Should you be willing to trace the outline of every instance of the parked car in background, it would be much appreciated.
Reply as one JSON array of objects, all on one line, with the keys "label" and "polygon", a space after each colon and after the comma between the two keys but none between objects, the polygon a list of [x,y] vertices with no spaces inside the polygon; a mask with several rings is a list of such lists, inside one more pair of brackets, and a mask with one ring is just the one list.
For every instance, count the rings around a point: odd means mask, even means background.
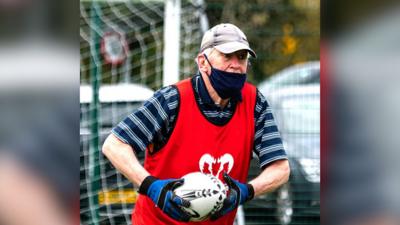
[{"label": "parked car in background", "polygon": [[268,79],[267,79],[258,85],[258,89],[266,96],[268,92],[272,92],[273,90],[282,88],[287,86],[291,86],[313,84],[320,84],[320,61],[309,61],[311,62],[300,63],[286,68],[274,74]]},{"label": "parked car in background", "polygon": [[[294,224],[319,224],[320,206],[320,88],[319,84],[295,85],[291,85],[280,87],[268,92],[266,96],[271,107],[281,134],[284,147],[288,156],[291,169],[291,174],[288,183],[284,185],[276,191],[272,193],[259,196],[245,205],[245,213],[247,224],[279,224],[283,225]],[[249,179],[253,178],[259,173],[258,160],[255,156],[252,162],[249,175]]]},{"label": "parked car in background", "polygon": [[[119,84],[117,85],[102,85],[99,89],[99,98],[100,106],[99,111],[101,111],[100,122],[101,126],[106,129],[111,127],[126,117],[130,112],[139,107],[142,103],[153,95],[154,91],[146,86],[137,84]],[[92,100],[92,94],[93,94],[91,86],[87,85],[81,85],[80,88],[81,120],[81,128],[89,128],[87,122],[91,122],[87,117],[90,110],[90,104]]]},{"label": "parked car in background", "polygon": [[[281,222],[287,221],[288,222],[296,219],[318,217],[320,212],[320,112],[320,85],[308,85],[301,87],[293,87],[282,89],[276,94],[272,93],[271,98],[271,106],[275,112],[275,117],[281,133],[284,146],[287,152],[292,170],[290,180],[284,187],[278,190],[278,203],[277,207],[281,224],[289,224]],[[292,219],[290,219],[290,211],[292,214]]]},{"label": "parked car in background", "polygon": [[[93,121],[91,117],[92,88],[88,85],[81,85],[80,88],[80,175],[80,193],[81,223],[85,225],[85,221],[89,221],[91,216],[92,210],[98,210],[100,224],[126,224],[126,221],[130,221],[131,212],[135,202],[137,194],[133,187],[132,183],[116,170],[109,161],[102,154],[98,153],[98,162],[93,162],[100,167],[100,176],[96,180],[100,188],[99,193],[92,193],[91,188],[94,184],[92,179],[89,175],[89,152],[90,142],[94,137],[91,133],[90,126]],[[135,84],[119,84],[117,85],[102,85],[99,89],[99,132],[98,136],[99,140],[99,146],[101,146],[105,139],[110,133],[111,129],[127,116],[134,110],[141,106],[143,102],[153,95],[154,91],[146,86]],[[90,196],[95,196],[97,202],[91,203]],[[139,160],[143,160],[145,154],[138,154]]]}]

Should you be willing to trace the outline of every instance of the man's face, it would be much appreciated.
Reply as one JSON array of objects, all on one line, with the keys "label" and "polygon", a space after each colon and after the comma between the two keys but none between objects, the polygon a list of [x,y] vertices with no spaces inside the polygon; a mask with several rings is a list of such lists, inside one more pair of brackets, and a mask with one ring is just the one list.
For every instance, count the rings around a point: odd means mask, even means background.
[{"label": "man's face", "polygon": [[209,55],[207,55],[208,58],[213,67],[217,69],[229,72],[240,73],[246,73],[247,71],[248,55],[248,51],[246,50],[240,50],[229,54],[225,54],[215,49],[213,49]]}]

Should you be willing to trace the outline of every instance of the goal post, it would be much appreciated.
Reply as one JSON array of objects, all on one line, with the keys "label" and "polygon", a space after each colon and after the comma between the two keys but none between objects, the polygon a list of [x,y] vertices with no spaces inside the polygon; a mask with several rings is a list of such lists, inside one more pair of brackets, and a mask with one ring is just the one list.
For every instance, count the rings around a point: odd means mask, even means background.
[{"label": "goal post", "polygon": [[179,68],[180,46],[180,28],[181,6],[181,0],[166,0],[165,7],[164,18],[164,52],[163,75],[163,86],[166,86],[175,83],[179,80]]}]

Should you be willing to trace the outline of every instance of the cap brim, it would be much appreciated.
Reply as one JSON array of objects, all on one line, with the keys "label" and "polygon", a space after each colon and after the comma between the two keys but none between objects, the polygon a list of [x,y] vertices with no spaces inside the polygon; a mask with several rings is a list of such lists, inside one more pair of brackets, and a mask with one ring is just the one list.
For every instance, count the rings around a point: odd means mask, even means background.
[{"label": "cap brim", "polygon": [[221,45],[214,46],[217,50],[223,53],[228,54],[241,50],[247,50],[252,57],[256,58],[256,55],[254,51],[249,47],[246,44],[238,42],[228,42],[230,43],[219,44]]}]

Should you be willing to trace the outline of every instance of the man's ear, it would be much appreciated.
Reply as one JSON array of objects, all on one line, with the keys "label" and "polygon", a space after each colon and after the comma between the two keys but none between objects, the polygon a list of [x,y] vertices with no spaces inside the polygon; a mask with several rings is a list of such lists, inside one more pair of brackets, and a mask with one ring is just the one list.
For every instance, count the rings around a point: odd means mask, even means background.
[{"label": "man's ear", "polygon": [[205,55],[199,54],[197,58],[198,66],[200,71],[208,74],[209,66],[204,56]]}]

